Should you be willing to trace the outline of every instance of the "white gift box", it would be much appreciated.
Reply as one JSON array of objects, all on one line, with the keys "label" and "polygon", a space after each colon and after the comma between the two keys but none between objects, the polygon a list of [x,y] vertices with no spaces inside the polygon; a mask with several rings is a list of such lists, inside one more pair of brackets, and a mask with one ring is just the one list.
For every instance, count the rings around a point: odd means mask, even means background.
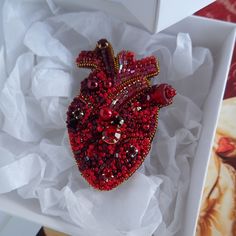
[{"label": "white gift box", "polygon": [[[192,164],[191,177],[188,199],[186,203],[186,209],[182,209],[185,213],[185,217],[182,229],[181,236],[187,236],[194,235],[198,213],[200,205],[200,201],[209,158],[218,115],[230,64],[235,40],[235,27],[233,24],[197,17],[191,16],[165,30],[164,32],[175,36],[178,32],[185,32],[189,34],[193,42],[193,45],[209,48],[212,52],[215,64],[214,67],[214,74],[212,87],[207,99],[204,104],[203,125],[201,135],[194,160]],[[145,15],[140,14],[133,18],[129,18],[130,11],[125,11],[122,1],[109,2],[108,0],[104,1],[94,1],[85,1],[84,7],[88,8],[90,3],[94,7],[94,2],[102,8],[108,6],[107,11],[111,10],[121,17],[125,16],[127,21],[140,26],[140,22],[148,29],[153,32],[161,30],[185,17],[211,1],[198,1],[199,3],[192,3],[195,1],[182,1],[183,4],[189,2],[189,9],[180,16],[173,15],[177,17],[172,19],[168,18],[156,20],[157,6],[160,6],[159,12],[165,13],[164,9],[173,2],[162,0],[158,5],[156,1],[150,1],[150,5],[144,7],[148,9],[142,12],[148,13],[152,9],[156,9],[150,17],[145,18]],[[75,225],[69,223],[57,217],[43,215],[37,201],[33,200],[23,200],[14,192],[2,195],[0,195],[0,209],[14,215],[20,216],[38,223],[72,235],[77,235],[78,229]],[[74,1],[57,1],[69,9],[75,10],[83,5],[81,0],[79,5]],[[142,2],[135,1],[134,6],[140,8]],[[136,10],[134,14],[139,14]],[[145,23],[144,19],[148,20]],[[128,5],[125,6],[129,9]],[[131,9],[134,10],[131,5]]]},{"label": "white gift box", "polygon": [[113,15],[127,22],[143,28],[145,28],[151,32],[159,32],[164,29],[177,22],[191,15],[200,9],[211,3],[216,0],[201,0],[197,1],[193,0],[181,0],[177,1],[165,0],[151,0],[147,1],[139,0],[96,0],[78,1],[76,2],[72,0],[67,1],[59,0],[58,2],[72,11],[76,6],[85,9],[93,9],[100,10]]}]

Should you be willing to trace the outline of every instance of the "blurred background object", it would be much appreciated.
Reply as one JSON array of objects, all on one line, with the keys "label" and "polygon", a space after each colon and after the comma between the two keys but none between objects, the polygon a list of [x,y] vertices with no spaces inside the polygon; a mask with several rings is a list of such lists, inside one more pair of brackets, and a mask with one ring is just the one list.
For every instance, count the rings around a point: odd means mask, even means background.
[{"label": "blurred background object", "polygon": [[67,235],[54,230],[44,227],[42,227],[36,236],[69,236]]},{"label": "blurred background object", "polygon": [[[234,0],[219,0],[214,3],[196,13],[196,15],[212,18],[220,20],[227,21],[234,23],[236,23],[236,1]],[[225,98],[235,97],[236,95],[236,46],[234,50],[234,55],[232,61],[231,67],[229,75],[229,79],[227,83],[224,99]]]},{"label": "blurred background object", "polygon": [[[236,236],[236,46],[235,48],[230,71],[225,92],[224,99],[221,111],[212,151],[212,155],[208,169],[207,177],[204,189],[196,236]],[[218,0],[218,1],[203,9],[196,14],[198,15],[236,23],[236,0]]]}]

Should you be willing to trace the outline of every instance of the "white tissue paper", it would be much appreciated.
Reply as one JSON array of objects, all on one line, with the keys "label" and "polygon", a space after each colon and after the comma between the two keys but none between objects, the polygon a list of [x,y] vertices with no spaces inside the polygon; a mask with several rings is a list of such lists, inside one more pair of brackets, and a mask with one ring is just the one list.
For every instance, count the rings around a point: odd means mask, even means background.
[{"label": "white tissue paper", "polygon": [[[14,190],[24,199],[34,198],[38,199],[43,214],[58,216],[78,226],[77,235],[84,236],[149,236],[153,235],[172,236],[179,232],[182,222],[191,168],[201,130],[202,106],[209,92],[213,68],[212,56],[208,48],[192,47],[191,40],[188,34],[169,35],[162,33],[152,35],[142,30],[119,21],[100,12],[79,12],[69,13],[58,7],[51,1],[27,1],[9,0],[4,3],[3,12],[4,44],[0,51],[0,187],[0,193],[6,193]],[[150,152],[144,163],[130,179],[112,191],[103,192],[92,189],[81,176],[73,159],[68,140],[65,121],[67,108],[73,97],[78,94],[81,82],[89,72],[75,67],[75,58],[81,50],[93,49],[100,38],[107,38],[112,44],[116,52],[125,49],[136,52],[138,57],[153,55],[159,58],[161,71],[158,77],[153,79],[153,83],[169,83],[177,89],[178,93],[172,105],[161,110],[159,120],[159,127]]]}]

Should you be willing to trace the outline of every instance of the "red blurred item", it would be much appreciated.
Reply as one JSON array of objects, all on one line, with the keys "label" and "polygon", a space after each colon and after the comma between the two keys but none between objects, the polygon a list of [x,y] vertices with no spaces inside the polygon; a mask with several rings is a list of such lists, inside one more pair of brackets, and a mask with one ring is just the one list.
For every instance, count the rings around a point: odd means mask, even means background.
[{"label": "red blurred item", "polygon": [[[219,0],[214,3],[196,13],[197,15],[217,19],[234,23],[236,23],[236,1],[234,0]],[[229,80],[226,87],[225,94],[224,98],[226,99],[231,97],[235,97],[236,95],[236,49],[235,47],[230,71],[229,76]]]}]

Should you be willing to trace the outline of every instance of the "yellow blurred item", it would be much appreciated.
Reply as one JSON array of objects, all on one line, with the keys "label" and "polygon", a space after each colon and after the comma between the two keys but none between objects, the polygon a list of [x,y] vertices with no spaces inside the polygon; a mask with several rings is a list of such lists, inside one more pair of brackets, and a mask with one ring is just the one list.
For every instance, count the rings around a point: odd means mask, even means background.
[{"label": "yellow blurred item", "polygon": [[236,211],[236,172],[233,167],[229,165],[224,163],[221,158],[216,155],[214,150],[213,150],[209,165],[207,177],[204,190],[201,209],[199,217],[197,231],[196,236],[236,236],[236,227],[235,223]]},{"label": "yellow blurred item", "polygon": [[53,230],[45,227],[43,229],[45,236],[70,236]]}]

